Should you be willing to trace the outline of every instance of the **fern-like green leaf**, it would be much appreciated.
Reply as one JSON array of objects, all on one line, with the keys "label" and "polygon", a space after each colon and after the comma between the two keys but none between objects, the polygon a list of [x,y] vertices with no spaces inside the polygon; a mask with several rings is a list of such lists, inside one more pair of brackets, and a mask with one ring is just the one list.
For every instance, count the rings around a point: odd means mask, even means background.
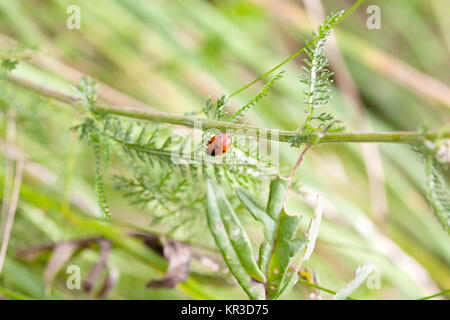
[{"label": "fern-like green leaf", "polygon": [[221,120],[225,118],[226,114],[225,110],[224,110],[228,103],[228,99],[226,95],[222,95],[214,104],[210,98],[207,99],[205,107],[202,110],[205,115],[209,119]]},{"label": "fern-like green leaf", "polygon": [[[313,113],[314,109],[327,103],[331,95],[329,95],[332,82],[331,77],[333,73],[329,71],[328,60],[325,54],[325,45],[327,36],[330,34],[332,28],[342,16],[343,12],[341,11],[328,16],[323,24],[318,28],[318,33],[314,33],[314,38],[317,40],[307,44],[305,51],[307,57],[304,61],[306,66],[301,67],[305,71],[305,75],[301,76],[301,80],[306,86],[304,93],[305,97],[304,102],[306,103],[308,116],[307,121],[307,125],[313,118]],[[318,119],[321,120],[320,116]]]},{"label": "fern-like green leaf", "polygon": [[438,167],[439,165],[432,155],[427,157],[426,169],[426,173],[427,181],[426,185],[427,189],[427,198],[431,205],[434,213],[439,220],[443,228],[450,234],[450,194],[446,185],[441,175]]},{"label": "fern-like green leaf", "polygon": [[6,58],[1,60],[0,69],[0,79],[2,79],[6,78],[7,75],[17,67],[18,63],[18,61],[13,59]]},{"label": "fern-like green leaf", "polygon": [[[313,33],[314,40],[307,43],[304,51],[307,58],[304,61],[305,65],[301,67],[304,72],[300,77],[300,81],[305,85],[303,102],[306,104],[306,119],[298,135],[289,140],[292,147],[299,147],[305,143],[314,143],[318,133],[324,130],[334,118],[331,114],[322,112],[319,116],[314,116],[314,111],[329,102],[330,96],[331,86],[333,82],[332,78],[333,74],[329,69],[329,65],[328,60],[325,54],[325,44],[328,36],[333,28],[340,20],[343,14],[343,10],[328,16],[325,21],[319,28],[317,33]],[[320,126],[314,126],[312,120],[320,121]]]},{"label": "fern-like green leaf", "polygon": [[95,157],[95,188],[97,196],[97,200],[100,208],[104,216],[107,220],[111,220],[111,212],[106,200],[103,183],[103,180],[101,170],[101,153],[100,148],[101,150],[100,142],[96,138],[93,142],[94,153]]},{"label": "fern-like green leaf", "polygon": [[80,78],[80,84],[78,85],[73,86],[73,89],[82,100],[83,105],[88,108],[92,111],[92,107],[95,102],[97,98],[98,91],[98,87],[95,80],[88,76]]},{"label": "fern-like green leaf", "polygon": [[235,122],[242,118],[245,112],[246,112],[252,108],[260,101],[265,97],[267,96],[270,90],[274,85],[276,81],[280,80],[283,76],[284,75],[284,71],[282,71],[279,73],[267,83],[253,99],[245,105],[238,110],[228,121],[231,122]]}]

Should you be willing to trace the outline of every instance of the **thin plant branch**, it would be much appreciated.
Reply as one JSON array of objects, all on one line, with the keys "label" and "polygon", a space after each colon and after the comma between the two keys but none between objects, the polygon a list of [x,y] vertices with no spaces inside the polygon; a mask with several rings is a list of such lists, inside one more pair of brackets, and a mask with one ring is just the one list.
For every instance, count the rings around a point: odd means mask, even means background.
[{"label": "thin plant branch", "polygon": [[307,151],[311,148],[313,144],[311,143],[309,143],[303,150],[300,155],[296,163],[291,172],[290,176],[288,178],[289,183],[285,194],[282,207],[285,212],[287,212],[287,210],[286,205],[289,192],[291,188],[293,179],[295,178],[296,172],[298,168],[303,161],[305,155]]},{"label": "thin plant branch", "polygon": [[[217,129],[222,131],[231,130],[238,131],[247,136],[263,137],[266,139],[287,142],[292,138],[298,135],[298,131],[291,131],[274,129],[260,128],[253,126],[242,124],[210,120],[187,115],[178,115],[162,112],[148,110],[143,108],[130,107],[120,106],[99,102],[93,107],[98,111],[126,117],[168,123],[193,128],[201,128],[202,130]],[[450,138],[450,128],[443,128],[440,130],[432,130],[425,134],[417,131],[406,131],[375,133],[328,133],[321,139],[321,143],[361,143],[365,142],[380,143],[388,143],[411,144],[421,142],[425,139],[432,141],[441,138]],[[23,78],[12,73],[8,79],[41,95],[76,106],[81,100],[79,97],[61,92],[47,87],[33,81]]]},{"label": "thin plant branch", "polygon": [[444,290],[438,293],[428,296],[417,299],[418,300],[428,300],[433,298],[438,297],[445,295],[450,295],[450,289],[445,289],[447,290]]},{"label": "thin plant branch", "polygon": [[[325,292],[335,295],[337,292],[318,285],[316,284],[314,284],[300,278],[297,280],[298,282],[316,289],[318,289]],[[348,300],[357,300],[351,297],[350,297],[345,298]]]},{"label": "thin plant branch", "polygon": [[[334,33],[329,36],[327,47],[327,55],[329,59],[330,65],[334,71],[335,81],[349,108],[354,110],[357,117],[356,124],[357,131],[372,131],[373,129],[369,119],[367,111],[363,101],[359,93],[358,88],[351,75],[343,58]],[[379,146],[372,144],[363,144],[360,146],[366,169],[369,185],[371,207],[375,217],[381,226],[385,225],[388,211],[387,198],[385,187],[385,182],[384,171]],[[325,19],[325,12],[321,0],[303,0],[306,13],[318,24]]]}]

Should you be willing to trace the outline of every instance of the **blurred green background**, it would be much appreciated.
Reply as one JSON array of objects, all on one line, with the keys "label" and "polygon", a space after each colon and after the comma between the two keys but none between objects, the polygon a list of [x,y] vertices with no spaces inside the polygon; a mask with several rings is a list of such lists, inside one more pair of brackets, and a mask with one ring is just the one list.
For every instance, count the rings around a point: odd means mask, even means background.
[{"label": "blurred green background", "polygon": [[[71,94],[71,84],[78,83],[81,74],[89,74],[101,83],[100,98],[120,105],[141,106],[143,102],[154,109],[179,114],[200,110],[208,96],[215,98],[233,92],[279,63],[302,46],[325,13],[349,8],[354,1],[234,0],[95,0],[1,0],[0,5],[0,40],[4,44],[11,38],[17,40],[21,48],[26,48],[27,59],[21,60],[14,74]],[[100,234],[115,241],[107,267],[117,275],[117,283],[107,297],[115,299],[246,298],[245,294],[228,274],[208,232],[189,238],[197,255],[209,257],[220,264],[219,272],[193,259],[188,283],[173,289],[146,289],[145,283],[161,275],[166,263],[161,257],[120,233],[120,225],[129,224],[148,230],[153,213],[131,206],[113,187],[111,179],[104,179],[114,223],[105,227],[85,220],[73,222],[63,212],[98,214],[94,188],[93,151],[69,129],[82,120],[71,108],[40,97],[10,82],[2,83],[0,123],[2,150],[0,159],[3,169],[6,164],[4,145],[7,127],[6,110],[16,110],[16,146],[27,155],[19,202],[4,268],[0,277],[0,298],[77,299],[96,298],[82,290],[67,290],[65,268],[58,273],[51,290],[45,290],[43,276],[50,252],[28,262],[17,255],[18,250],[32,246]],[[337,291],[352,279],[355,267],[371,260],[379,269],[380,281],[378,289],[364,285],[351,295],[358,299],[415,299],[450,288],[450,239],[432,213],[424,194],[424,165],[411,147],[404,145],[375,145],[337,144],[318,147],[310,152],[298,173],[301,188],[291,204],[292,211],[305,213],[304,226],[311,216],[311,192],[323,193],[327,203],[316,249],[306,267],[316,271],[321,286]],[[435,129],[449,123],[450,47],[450,3],[446,0],[397,0],[393,1],[368,1],[338,27],[328,51],[331,66],[336,75],[333,98],[323,110],[331,112],[353,132],[415,130],[422,124]],[[299,56],[284,67],[287,75],[267,98],[246,116],[247,123],[261,127],[295,130],[304,118],[302,95],[298,79],[303,57]],[[77,253],[66,265],[79,264],[83,278],[99,257],[98,247],[92,246]],[[300,151],[285,144],[280,147],[280,170],[285,174],[291,169]],[[374,4],[381,8],[381,30],[369,30],[366,25],[368,6]],[[81,29],[66,29],[67,7],[76,4],[81,8]],[[231,99],[230,111],[250,101],[264,83],[260,83]],[[299,283],[285,299],[309,299],[311,289]],[[260,228],[246,218],[250,234],[261,242]],[[0,169],[1,193],[6,180],[5,170]],[[120,171],[120,166],[113,161],[112,167]],[[320,293],[325,300],[331,295]]]}]

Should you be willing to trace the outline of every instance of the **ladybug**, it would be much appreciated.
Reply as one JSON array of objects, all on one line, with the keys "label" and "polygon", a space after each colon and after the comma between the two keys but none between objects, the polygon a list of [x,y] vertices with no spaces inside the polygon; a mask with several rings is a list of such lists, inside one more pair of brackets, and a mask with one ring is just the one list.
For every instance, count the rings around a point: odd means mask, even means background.
[{"label": "ladybug", "polygon": [[232,141],[232,139],[230,135],[224,133],[220,133],[212,137],[211,138],[206,144],[206,153],[211,156],[221,156],[230,149]]}]

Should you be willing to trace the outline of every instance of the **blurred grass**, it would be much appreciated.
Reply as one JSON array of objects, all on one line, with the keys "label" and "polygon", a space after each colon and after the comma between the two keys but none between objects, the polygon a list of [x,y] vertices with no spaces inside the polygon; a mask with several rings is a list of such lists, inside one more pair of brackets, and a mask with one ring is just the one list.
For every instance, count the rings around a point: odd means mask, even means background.
[{"label": "blurred grass", "polygon": [[[200,109],[208,95],[215,97],[232,92],[266,71],[302,46],[312,28],[300,1],[213,1],[55,0],[47,1],[0,1],[0,32],[19,41],[21,45],[32,48],[96,78],[108,85],[157,109],[180,114]],[[299,172],[300,182],[321,192],[333,206],[333,214],[325,214],[316,250],[307,266],[319,272],[321,285],[336,291],[351,279],[355,266],[369,260],[380,267],[382,281],[380,290],[359,289],[352,296],[367,299],[418,298],[450,287],[450,262],[449,239],[433,215],[424,197],[424,169],[418,155],[406,146],[380,145],[388,204],[387,220],[384,224],[376,220],[370,204],[370,185],[360,145],[336,145],[317,148],[309,154]],[[5,269],[0,277],[0,292],[11,298],[87,298],[83,292],[65,290],[65,276],[62,271],[55,282],[52,296],[45,296],[42,280],[44,261],[25,263],[16,259],[15,250],[31,245],[101,233],[116,243],[110,263],[120,269],[119,283],[108,297],[118,299],[245,298],[243,293],[227,275],[213,274],[214,282],[200,269],[193,268],[191,281],[175,290],[148,290],[144,284],[151,278],[159,276],[166,264],[163,260],[119,232],[115,225],[109,226],[86,220],[79,224],[69,220],[62,213],[64,190],[81,192],[91,214],[96,214],[91,152],[84,143],[77,141],[75,155],[71,154],[71,126],[78,122],[71,108],[58,106],[8,83],[4,87],[1,109],[12,106],[17,109],[18,136],[16,144],[27,153],[29,160],[49,168],[56,178],[48,183],[37,181],[28,172],[25,176]],[[404,63],[449,86],[449,30],[440,14],[450,9],[448,0],[380,2],[382,13],[382,30],[369,31],[365,26],[365,5],[338,27],[337,36],[339,47],[359,92],[374,130],[414,130],[424,122],[432,129],[450,122],[450,97],[434,98],[421,78],[413,79],[420,91],[401,81],[396,70],[383,71],[381,57]],[[285,66],[286,76],[269,97],[248,114],[247,121],[258,126],[293,130],[303,119],[303,106],[298,76],[301,62],[300,58]],[[62,71],[60,64],[46,65],[39,58],[21,62],[16,73],[50,87],[69,92],[75,75]],[[150,213],[129,206],[107,179],[107,192],[111,199],[112,212],[120,222],[129,222],[148,227]],[[340,92],[335,88],[331,104],[324,109],[333,113],[351,129],[358,128],[358,119]],[[66,30],[66,7],[75,3],[81,7],[81,30]],[[297,151],[284,144],[280,149],[281,168],[286,173],[297,158]],[[76,256],[71,263],[80,264],[85,275],[98,253],[91,251]],[[249,101],[262,83],[233,98],[230,108],[234,109]],[[348,8],[353,1],[323,1],[326,12]],[[287,298],[308,298],[308,290],[300,285]],[[303,202],[292,200],[292,210],[312,214]],[[213,245],[210,236],[204,240],[194,239],[201,245]],[[1,115],[1,136],[5,136],[5,118]],[[73,169],[68,168],[68,158],[74,161]],[[5,173],[0,169],[2,186]],[[71,211],[81,211],[72,204]],[[294,10],[284,10],[287,5]]]}]

